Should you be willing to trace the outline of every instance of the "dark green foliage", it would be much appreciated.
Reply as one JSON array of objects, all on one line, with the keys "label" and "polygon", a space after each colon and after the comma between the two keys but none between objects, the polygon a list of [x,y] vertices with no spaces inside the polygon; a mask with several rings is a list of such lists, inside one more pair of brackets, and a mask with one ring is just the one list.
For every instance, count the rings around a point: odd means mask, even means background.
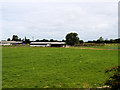
[{"label": "dark green foliage", "polygon": [[115,40],[111,39],[110,40],[111,43],[115,43]]},{"label": "dark green foliage", "polygon": [[66,44],[69,45],[73,46],[74,45],[79,43],[79,38],[77,33],[68,33],[66,36]]},{"label": "dark green foliage", "polygon": [[62,42],[66,42],[67,41],[63,39]]},{"label": "dark green foliage", "polygon": [[18,36],[17,35],[13,35],[12,40],[13,41],[18,41]]},{"label": "dark green foliage", "polygon": [[39,41],[43,42],[48,42],[50,40],[44,39]]},{"label": "dark green foliage", "polygon": [[83,40],[79,40],[79,43],[84,43],[84,41]]},{"label": "dark green foliage", "polygon": [[98,40],[101,42],[104,41],[104,40],[101,36]]},{"label": "dark green foliage", "polygon": [[[21,38],[20,39],[17,35],[13,35],[12,40],[13,41],[22,41]],[[7,40],[7,41],[11,41],[9,37]]]},{"label": "dark green foliage", "polygon": [[53,42],[57,42],[58,40],[51,39],[48,41]]},{"label": "dark green foliage", "polygon": [[10,41],[10,38],[8,38],[7,41]]},{"label": "dark green foliage", "polygon": [[101,36],[98,40],[88,41],[85,43],[120,43],[120,38],[116,39],[112,39],[108,40],[109,39],[104,40]]},{"label": "dark green foliage", "polygon": [[50,39],[50,42],[54,42],[54,40],[52,39]]},{"label": "dark green foliage", "polygon": [[28,44],[30,43],[30,39],[27,39],[25,36],[25,40],[24,38],[23,43]]},{"label": "dark green foliage", "polygon": [[18,40],[18,41],[22,41],[20,37]]},{"label": "dark green foliage", "polygon": [[36,40],[34,41],[36,42],[40,42],[40,40],[38,39]]},{"label": "dark green foliage", "polygon": [[117,67],[113,67],[110,69],[105,71],[105,73],[114,72],[112,76],[110,76],[110,77],[105,83],[105,85],[108,85],[114,89],[114,90],[119,89],[120,89],[120,66],[115,66]]},{"label": "dark green foliage", "polygon": [[59,40],[49,39],[51,40],[44,39],[40,40],[38,39],[34,41],[37,42],[57,42]]}]

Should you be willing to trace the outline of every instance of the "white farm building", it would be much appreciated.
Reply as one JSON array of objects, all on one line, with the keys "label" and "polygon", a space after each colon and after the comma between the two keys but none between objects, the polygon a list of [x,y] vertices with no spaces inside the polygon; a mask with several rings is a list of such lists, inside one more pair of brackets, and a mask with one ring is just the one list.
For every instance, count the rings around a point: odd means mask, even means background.
[{"label": "white farm building", "polygon": [[0,45],[4,46],[9,45],[18,45],[23,43],[20,41],[0,41]]},{"label": "white farm building", "polygon": [[37,47],[65,47],[66,45],[66,43],[64,42],[32,42],[31,41],[30,46]]}]

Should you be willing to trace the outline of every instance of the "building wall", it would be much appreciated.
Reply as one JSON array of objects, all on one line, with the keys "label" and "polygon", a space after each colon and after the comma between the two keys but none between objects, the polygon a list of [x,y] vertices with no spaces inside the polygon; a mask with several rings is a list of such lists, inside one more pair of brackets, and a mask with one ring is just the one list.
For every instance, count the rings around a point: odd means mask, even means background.
[{"label": "building wall", "polygon": [[65,42],[32,42],[31,41],[30,46],[37,47],[65,47],[66,46]]},{"label": "building wall", "polygon": [[12,45],[10,43],[6,43],[2,44],[0,42],[0,45],[6,46],[7,45]]},{"label": "building wall", "polygon": [[42,45],[38,44],[34,45],[34,44],[29,45],[32,47],[65,47],[65,45],[61,44],[48,44],[44,45],[40,44]]},{"label": "building wall", "polygon": [[64,47],[66,45],[60,44],[52,44],[51,47]]},{"label": "building wall", "polygon": [[41,44],[42,45],[38,44],[34,45],[35,44],[31,44],[30,46],[35,47],[50,47],[52,45],[48,44],[45,45]]},{"label": "building wall", "polygon": [[0,45],[4,45],[2,46],[9,45],[15,45],[22,44],[22,42],[18,41],[0,41]]}]

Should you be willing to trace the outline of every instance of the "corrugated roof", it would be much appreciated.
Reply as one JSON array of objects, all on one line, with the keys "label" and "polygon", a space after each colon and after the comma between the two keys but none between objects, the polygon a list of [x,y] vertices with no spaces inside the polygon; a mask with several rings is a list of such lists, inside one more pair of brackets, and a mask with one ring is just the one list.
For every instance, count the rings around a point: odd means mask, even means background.
[{"label": "corrugated roof", "polygon": [[22,41],[0,41],[0,43],[4,44],[5,43],[22,43]]},{"label": "corrugated roof", "polygon": [[29,44],[67,44],[64,42],[32,42]]}]

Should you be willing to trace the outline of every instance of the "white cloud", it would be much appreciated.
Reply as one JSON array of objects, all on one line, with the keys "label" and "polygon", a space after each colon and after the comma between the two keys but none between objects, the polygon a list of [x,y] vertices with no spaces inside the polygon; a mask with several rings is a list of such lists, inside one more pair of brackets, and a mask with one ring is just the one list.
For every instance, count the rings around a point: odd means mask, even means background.
[{"label": "white cloud", "polygon": [[[2,17],[3,23],[3,39],[7,38],[14,34],[18,34],[21,37],[27,36],[30,38],[33,36],[37,39],[47,38],[48,39],[52,38],[61,40],[62,39],[64,38],[67,33],[73,31],[78,32],[79,35],[81,39],[88,40],[96,39],[102,36],[105,38],[117,38],[117,12],[117,3],[110,2],[106,2],[102,1],[101,3],[94,3],[96,2],[88,3],[89,2],[85,3],[81,2],[82,3],[75,3],[79,0],[77,0],[72,3],[61,1],[65,3],[58,3],[57,1],[53,1],[57,3],[14,3],[3,3],[2,7],[2,11],[3,19]],[[73,2],[73,0],[69,1],[72,2]],[[108,0],[111,1],[113,0]]]},{"label": "white cloud", "polygon": [[120,0],[1,0],[1,2],[59,2],[57,3],[64,2],[78,2],[76,3],[81,2],[118,2]]}]

